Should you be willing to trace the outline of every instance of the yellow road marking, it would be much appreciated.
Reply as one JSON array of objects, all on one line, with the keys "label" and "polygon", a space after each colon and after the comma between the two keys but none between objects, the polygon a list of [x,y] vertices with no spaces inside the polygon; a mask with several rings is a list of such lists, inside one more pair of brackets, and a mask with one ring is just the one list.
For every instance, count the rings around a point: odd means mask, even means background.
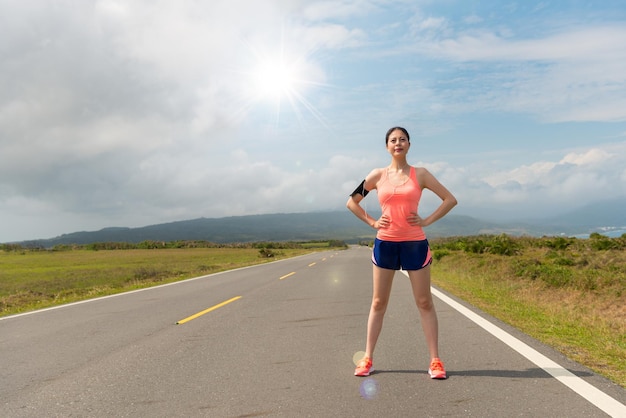
[{"label": "yellow road marking", "polygon": [[309,263],[308,267],[311,267],[315,265],[317,263],[314,262],[310,264]]},{"label": "yellow road marking", "polygon": [[291,272],[291,273],[285,275],[279,278],[279,280],[282,280],[295,274],[295,272]]},{"label": "yellow road marking", "polygon": [[228,300],[213,306],[203,311],[197,313],[193,315],[179,321],[175,323],[178,324],[183,324],[207,313],[224,306],[241,298],[241,296],[237,296],[232,298]]}]

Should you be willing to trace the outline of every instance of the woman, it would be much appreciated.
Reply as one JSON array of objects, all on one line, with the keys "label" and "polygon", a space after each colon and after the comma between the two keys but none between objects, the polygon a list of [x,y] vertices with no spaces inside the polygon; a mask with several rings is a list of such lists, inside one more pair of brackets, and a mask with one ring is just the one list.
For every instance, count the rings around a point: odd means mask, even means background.
[{"label": "woman", "polygon": [[[430,225],[444,216],[458,203],[455,198],[426,168],[410,166],[407,162],[407,156],[411,143],[407,130],[401,127],[393,127],[386,133],[386,147],[391,156],[391,164],[387,167],[372,170],[347,201],[347,208],[359,218],[377,231],[372,257],[373,267],[373,296],[367,326],[367,335],[365,356],[357,365],[355,376],[367,376],[371,373],[374,349],[381,331],[385,312],[387,308],[394,275],[396,270],[402,269],[408,272],[413,294],[421,317],[422,326],[430,353],[431,361],[428,373],[432,379],[446,379],[446,373],[438,352],[438,322],[430,289],[430,267],[432,256],[423,228]],[[428,189],[435,193],[442,201],[438,208],[424,219],[418,215],[418,207],[423,189]],[[361,201],[372,189],[376,189],[383,215],[378,219],[372,218],[360,205]]]}]

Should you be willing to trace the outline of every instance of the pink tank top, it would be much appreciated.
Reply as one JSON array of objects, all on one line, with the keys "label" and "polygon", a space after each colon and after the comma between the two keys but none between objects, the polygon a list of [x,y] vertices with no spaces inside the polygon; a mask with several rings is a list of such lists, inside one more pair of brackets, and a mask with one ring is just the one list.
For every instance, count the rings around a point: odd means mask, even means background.
[{"label": "pink tank top", "polygon": [[381,240],[398,242],[401,241],[414,241],[427,239],[425,233],[421,226],[413,226],[408,223],[407,218],[412,212],[417,212],[422,191],[417,179],[414,167],[410,167],[409,177],[405,183],[401,185],[394,185],[389,181],[387,170],[384,170],[380,180],[377,185],[377,194],[383,215],[387,215],[391,220],[390,227],[378,229],[376,237]]}]

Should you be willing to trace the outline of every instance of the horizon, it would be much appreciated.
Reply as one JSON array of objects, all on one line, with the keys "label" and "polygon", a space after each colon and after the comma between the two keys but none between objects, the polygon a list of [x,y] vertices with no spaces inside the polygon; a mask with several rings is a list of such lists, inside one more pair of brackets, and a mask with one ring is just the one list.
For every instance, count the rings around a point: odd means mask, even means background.
[{"label": "horizon", "polygon": [[[280,212],[259,214],[241,215],[234,215],[222,217],[201,217],[189,219],[179,219],[161,223],[132,226],[114,225],[105,226],[101,228],[90,230],[82,230],[66,231],[55,236],[33,238],[24,240],[12,241],[0,241],[0,244],[8,244],[23,243],[52,240],[68,235],[87,233],[97,233],[102,231],[117,230],[127,230],[147,228],[175,223],[183,223],[201,220],[222,220],[232,218],[244,217],[293,215],[319,214],[340,212],[345,214],[351,218],[349,210],[318,210],[309,212]],[[530,227],[548,227],[551,218],[546,218],[526,219],[522,218],[514,219],[489,219],[462,213],[451,213],[445,217],[462,218],[468,217],[475,221],[483,222],[504,228],[517,227],[523,225]],[[626,234],[626,219],[623,223],[595,225],[592,232],[596,232],[611,238],[616,238]],[[578,233],[570,233],[565,235],[575,238],[589,238],[590,232],[582,232]],[[559,226],[565,228],[574,228],[578,226],[582,229],[590,227],[587,225],[575,225],[570,221]],[[605,203],[620,203],[616,200],[609,200]],[[575,212],[562,213],[563,216],[575,214]],[[432,225],[427,228],[427,234],[432,227]],[[544,232],[542,233],[550,235],[552,233]],[[594,206],[590,204],[588,208]]]},{"label": "horizon", "polygon": [[[626,199],[626,4],[622,1],[485,2],[405,0],[280,1],[229,0],[162,2],[138,0],[129,4],[112,0],[73,2],[62,0],[52,3],[0,3],[1,44],[0,143],[0,242],[17,242],[58,236],[69,231],[93,231],[116,225],[132,228],[196,218],[343,210],[349,194],[373,168],[389,165],[383,136],[390,126],[405,126],[412,135],[408,163],[428,168],[457,198],[460,204],[452,213],[481,219],[554,217],[608,197]],[[426,193],[420,210],[431,211],[437,204],[437,199]],[[375,196],[363,200],[368,211],[379,207]]]}]

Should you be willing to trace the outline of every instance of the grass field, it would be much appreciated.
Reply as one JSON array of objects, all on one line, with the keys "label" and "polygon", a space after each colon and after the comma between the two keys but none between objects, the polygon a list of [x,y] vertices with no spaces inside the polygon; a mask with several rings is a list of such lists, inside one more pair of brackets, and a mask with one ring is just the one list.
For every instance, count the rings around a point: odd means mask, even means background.
[{"label": "grass field", "polygon": [[82,248],[57,251],[0,251],[0,316],[72,302],[170,282],[231,269],[282,259],[329,248],[328,246],[318,243],[292,248],[260,248],[255,247],[135,249],[96,251]]},{"label": "grass field", "polygon": [[433,266],[433,283],[442,288],[560,351],[570,358],[607,377],[626,388],[626,238],[611,239],[599,236],[586,240],[563,238],[513,238],[505,236],[486,236],[443,240],[432,242],[436,260]]},{"label": "grass field", "polygon": [[[587,240],[568,238],[513,238],[506,236],[487,236],[450,238],[431,241],[435,256],[433,267],[433,283],[558,350],[573,359],[626,388],[626,238],[608,238],[596,235]],[[341,243],[313,242],[294,245],[271,244],[218,248],[181,248],[94,250],[104,248],[116,248],[109,245],[51,251],[32,251],[18,248],[0,249],[0,316],[136,289],[327,249],[332,245],[339,247]]]}]

